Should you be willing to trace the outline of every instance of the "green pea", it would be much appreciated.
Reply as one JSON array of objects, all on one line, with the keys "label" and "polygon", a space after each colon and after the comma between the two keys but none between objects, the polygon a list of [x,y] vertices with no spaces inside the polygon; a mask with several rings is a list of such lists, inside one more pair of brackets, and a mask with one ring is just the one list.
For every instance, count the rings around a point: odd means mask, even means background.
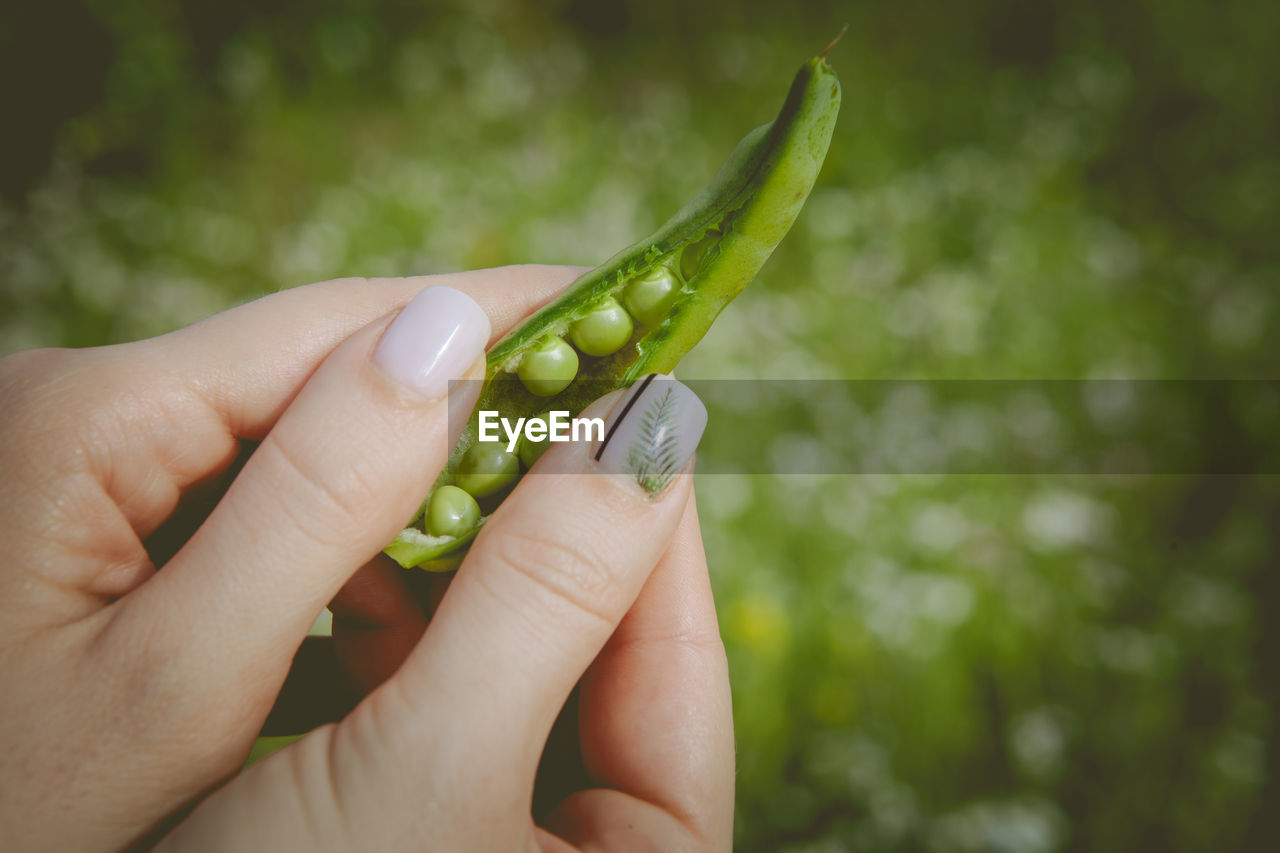
[{"label": "green pea", "polygon": [[434,536],[460,536],[472,529],[480,519],[480,509],[472,495],[457,486],[445,485],[434,490],[429,500],[426,515],[426,532]]},{"label": "green pea", "polygon": [[[603,390],[628,387],[648,373],[668,373],[710,328],[720,311],[747,286],[791,226],[814,185],[831,139],[840,101],[840,86],[823,53],[802,64],[774,121],[747,133],[706,188],[649,236],[615,254],[598,268],[583,274],[560,295],[498,341],[487,355],[488,371],[476,409],[500,412],[510,418],[531,411],[529,393],[551,398],[540,402],[553,410],[576,410]],[[521,441],[518,459],[501,445],[484,442],[477,450],[478,414],[472,414],[449,460],[457,485],[479,497],[486,510],[504,496],[523,464],[534,462],[546,442]],[[442,541],[424,534],[424,526],[407,528],[385,549],[400,565],[442,571],[456,566],[484,522],[482,518],[462,536]],[[616,340],[592,341],[587,319],[609,295],[631,312]],[[582,364],[584,382],[576,380],[579,356],[567,339],[573,334],[583,353],[610,352],[614,355]],[[503,380],[513,364],[525,387]]]},{"label": "green pea", "polygon": [[523,355],[517,373],[527,389],[536,396],[552,396],[565,389],[575,378],[579,365],[577,353],[564,340],[554,336],[547,336]]},{"label": "green pea", "polygon": [[656,325],[664,319],[678,296],[680,285],[673,273],[666,266],[661,265],[634,278],[628,283],[623,294],[624,303],[630,314],[645,325]]},{"label": "green pea", "polygon": [[477,442],[462,456],[455,479],[457,486],[476,498],[482,498],[502,491],[516,479],[519,473],[519,461],[516,455],[506,450],[501,442]]},{"label": "green pea", "polygon": [[617,300],[610,297],[602,302],[587,315],[573,324],[570,330],[570,336],[573,343],[580,351],[593,356],[607,356],[619,350],[631,337],[633,330],[633,323],[631,317]]},{"label": "green pea", "polygon": [[685,248],[681,256],[680,267],[681,273],[686,281],[694,277],[701,267],[708,252],[723,236],[717,229],[711,229],[701,239]]},{"label": "green pea", "polygon": [[[550,429],[549,412],[544,412],[530,418],[525,427],[525,431],[520,440],[517,451],[520,460],[526,468],[531,468],[541,456],[550,446]],[[544,424],[544,438],[539,441],[530,441],[528,432],[529,424],[537,420]]]}]

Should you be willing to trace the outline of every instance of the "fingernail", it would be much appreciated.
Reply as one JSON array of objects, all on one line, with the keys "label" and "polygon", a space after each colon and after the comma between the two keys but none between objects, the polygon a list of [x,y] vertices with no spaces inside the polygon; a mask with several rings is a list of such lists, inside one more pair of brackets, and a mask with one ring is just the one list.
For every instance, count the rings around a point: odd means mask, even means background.
[{"label": "fingernail", "polygon": [[466,294],[453,288],[434,286],[423,290],[408,303],[385,331],[373,354],[373,362],[395,380],[415,390],[428,400],[443,397],[448,391],[449,380],[461,378],[483,352],[490,333],[489,321],[483,310]]},{"label": "fingernail", "polygon": [[663,491],[675,476],[682,471],[696,449],[707,424],[707,411],[701,400],[684,384],[670,377],[651,374],[637,382],[617,404],[606,425],[604,439],[593,456],[605,470],[629,475],[651,495]]}]

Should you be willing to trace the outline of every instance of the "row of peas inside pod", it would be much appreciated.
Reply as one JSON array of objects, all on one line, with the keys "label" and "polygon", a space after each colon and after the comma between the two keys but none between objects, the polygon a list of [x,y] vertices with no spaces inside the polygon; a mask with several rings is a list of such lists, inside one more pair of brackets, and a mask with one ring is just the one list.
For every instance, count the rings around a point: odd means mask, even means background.
[{"label": "row of peas inside pod", "polygon": [[[826,59],[827,50],[802,64],[774,121],[748,132],[705,187],[652,234],[580,277],[568,290],[498,341],[490,351],[476,411],[462,428],[445,469],[421,511],[383,551],[403,567],[450,572],[516,480],[534,462],[545,443],[547,425],[562,426],[561,414],[575,416],[603,393],[625,387],[644,375],[669,372],[706,333],[721,310],[746,287],[790,228],[815,183],[830,142],[840,102],[840,85]],[[497,413],[508,441],[498,442],[487,429]]]},{"label": "row of peas inside pod", "polygon": [[[537,397],[550,398],[564,391],[578,375],[581,364],[578,354],[599,358],[613,355],[632,339],[636,324],[651,327],[663,322],[683,287],[682,276],[663,263],[629,280],[621,290],[621,302],[611,295],[592,307],[589,312],[568,326],[567,339],[549,334],[523,355],[515,372],[526,389]],[[523,469],[531,468],[548,446],[548,440],[530,441],[529,433],[550,435],[550,408],[529,420],[541,422],[541,428],[527,429],[513,454],[503,442],[476,442],[466,451],[456,471],[455,484],[435,487],[426,504],[424,526],[428,535],[454,538],[474,529],[481,515],[479,501],[504,493],[515,483]],[[704,247],[695,244],[682,256],[681,272],[690,277],[697,267]]]}]

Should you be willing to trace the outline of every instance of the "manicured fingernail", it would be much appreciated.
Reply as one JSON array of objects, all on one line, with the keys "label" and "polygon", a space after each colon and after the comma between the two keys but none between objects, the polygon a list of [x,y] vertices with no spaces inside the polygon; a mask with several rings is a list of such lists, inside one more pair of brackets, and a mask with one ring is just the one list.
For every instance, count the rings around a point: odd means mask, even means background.
[{"label": "manicured fingernail", "polygon": [[651,494],[660,493],[686,465],[696,449],[707,424],[707,412],[705,406],[692,390],[674,378],[651,374],[634,384],[616,405],[606,425],[605,436],[593,457],[607,470],[629,475]]},{"label": "manicured fingernail", "polygon": [[489,321],[483,310],[466,294],[453,288],[434,286],[423,290],[408,303],[385,331],[374,352],[373,361],[386,373],[399,382],[415,390],[428,399],[443,397],[448,391],[449,380],[461,378],[483,352],[490,333]]}]

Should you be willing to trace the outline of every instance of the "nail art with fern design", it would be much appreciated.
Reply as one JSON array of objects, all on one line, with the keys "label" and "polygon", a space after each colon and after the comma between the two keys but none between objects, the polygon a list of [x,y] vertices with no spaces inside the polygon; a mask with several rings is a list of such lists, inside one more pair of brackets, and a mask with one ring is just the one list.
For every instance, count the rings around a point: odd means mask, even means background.
[{"label": "nail art with fern design", "polygon": [[605,437],[595,454],[595,459],[607,470],[627,474],[652,495],[660,494],[676,475],[684,469],[699,443],[707,422],[706,408],[698,397],[685,385],[670,377],[651,374],[638,381],[616,406],[606,426]]}]

